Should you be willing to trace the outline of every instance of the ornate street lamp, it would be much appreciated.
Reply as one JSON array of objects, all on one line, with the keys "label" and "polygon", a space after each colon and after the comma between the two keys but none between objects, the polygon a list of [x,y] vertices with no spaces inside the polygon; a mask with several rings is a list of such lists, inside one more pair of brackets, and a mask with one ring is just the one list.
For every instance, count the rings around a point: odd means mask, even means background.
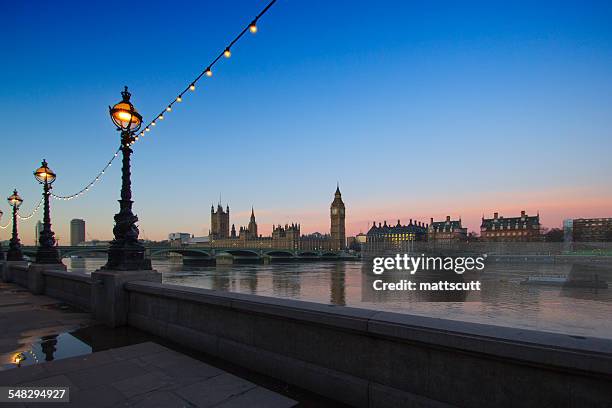
[{"label": "ornate street lamp", "polygon": [[122,93],[122,101],[109,108],[111,119],[121,133],[122,169],[122,181],[120,205],[120,211],[114,216],[115,224],[113,230],[114,238],[108,251],[108,262],[102,269],[123,271],[132,270],[151,270],[151,261],[145,257],[145,248],[138,240],[139,231],[136,223],[139,219],[132,213],[130,159],[132,151],[130,147],[135,140],[134,134],[138,131],[142,124],[142,117],[130,101],[130,95],[127,85]]},{"label": "ornate street lamp", "polygon": [[21,197],[18,194],[17,190],[15,189],[12,195],[8,197],[7,201],[12,208],[13,225],[12,230],[12,236],[9,243],[9,248],[7,252],[6,261],[23,261],[23,255],[21,249],[21,244],[18,236],[17,223],[17,218],[18,210],[23,201]]},{"label": "ornate street lamp", "polygon": [[41,166],[34,173],[36,180],[43,185],[44,214],[43,215],[43,228],[38,236],[39,244],[36,255],[36,263],[41,264],[60,264],[61,262],[56,246],[55,248],[56,241],[54,237],[54,233],[51,229],[50,208],[49,201],[51,186],[56,179],[56,175],[48,166],[46,160],[43,160]]}]

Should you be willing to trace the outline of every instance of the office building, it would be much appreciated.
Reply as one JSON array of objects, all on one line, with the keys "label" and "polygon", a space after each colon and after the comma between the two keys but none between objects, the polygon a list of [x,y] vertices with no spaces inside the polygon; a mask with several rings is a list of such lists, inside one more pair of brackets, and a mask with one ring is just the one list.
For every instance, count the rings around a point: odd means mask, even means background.
[{"label": "office building", "polygon": [[581,218],[572,220],[572,233],[574,242],[595,242],[612,241],[612,218]]},{"label": "office building", "polygon": [[73,219],[70,223],[70,242],[71,246],[76,246],[85,241],[86,234],[85,231],[85,221],[81,219]]}]

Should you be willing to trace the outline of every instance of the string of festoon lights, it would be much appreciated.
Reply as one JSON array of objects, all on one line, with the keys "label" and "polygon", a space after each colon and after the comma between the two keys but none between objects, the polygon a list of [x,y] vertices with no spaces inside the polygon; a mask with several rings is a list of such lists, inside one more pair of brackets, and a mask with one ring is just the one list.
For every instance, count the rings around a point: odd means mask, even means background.
[{"label": "string of festoon lights", "polygon": [[33,217],[37,212],[41,206],[43,202],[43,198],[41,198],[33,210],[26,216],[22,216],[18,213],[17,212],[17,217],[21,220],[27,220]]},{"label": "string of festoon lights", "polygon": [[[34,216],[37,212],[41,206],[43,202],[43,198],[41,198],[32,211],[26,216],[22,216],[18,213],[17,212],[17,217],[21,220],[28,220]],[[0,229],[4,230],[8,228],[13,223],[9,220],[6,225],[0,225]]]},{"label": "string of festoon lights", "polygon": [[172,100],[166,106],[151,122],[144,127],[130,144],[133,144],[156,126],[158,122],[163,120],[168,113],[171,112],[175,104],[183,102],[184,95],[190,92],[194,92],[196,89],[196,85],[204,76],[208,77],[212,77],[213,73],[212,69],[218,61],[224,57],[227,59],[231,57],[232,53],[232,48],[243,36],[248,30],[253,34],[257,33],[258,29],[257,24],[258,20],[265,14],[276,1],[277,0],[273,0],[230,42],[194,80],[193,80]]},{"label": "string of festoon lights", "polygon": [[53,193],[50,194],[53,198],[66,201],[74,199],[79,197],[87,192],[98,182],[99,182],[113,162],[117,157],[120,150],[121,149],[117,149],[113,156],[91,181],[84,187],[80,190],[73,194],[64,196],[60,195],[57,195]]},{"label": "string of festoon lights", "polygon": [[[258,29],[257,24],[259,19],[269,10],[276,0],[272,0],[262,10],[217,56],[206,67],[203,71],[191,81],[188,84],[183,90],[179,92],[175,98],[169,102],[161,112],[157,115],[136,135],[128,146],[131,146],[152,130],[159,122],[165,119],[165,115],[172,111],[176,104],[183,102],[185,95],[196,90],[196,84],[204,77],[210,78],[213,74],[212,68],[223,58],[227,59],[231,57],[232,53],[232,48],[243,36],[248,31],[253,34],[257,33]],[[58,195],[51,193],[51,196],[60,200],[70,200],[78,198],[90,190],[103,176],[117,156],[121,149],[121,147],[116,150],[113,156],[91,182],[75,193],[70,195]]]}]

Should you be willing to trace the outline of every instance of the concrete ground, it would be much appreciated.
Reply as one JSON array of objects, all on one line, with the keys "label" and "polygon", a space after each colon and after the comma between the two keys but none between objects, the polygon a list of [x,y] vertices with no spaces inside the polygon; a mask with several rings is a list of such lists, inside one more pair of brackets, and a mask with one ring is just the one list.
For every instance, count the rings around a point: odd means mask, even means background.
[{"label": "concrete ground", "polygon": [[[43,296],[35,296],[13,284],[0,283],[0,382],[0,386],[70,386],[70,403],[45,403],[44,406],[104,407],[108,406],[145,407],[288,407],[296,405],[296,401],[215,367],[153,342],[147,342],[91,353],[91,349],[75,343],[76,339],[71,336],[68,340],[53,336],[86,327],[95,323],[88,314],[66,307],[56,300]],[[26,359],[21,367],[14,367],[13,358],[18,352],[24,352]],[[12,403],[4,405],[15,407],[29,405]],[[68,358],[62,358],[63,349],[68,349]],[[53,361],[44,361],[46,356],[52,356]],[[50,337],[52,342],[43,340]],[[30,406],[40,405],[33,402]]]},{"label": "concrete ground", "polygon": [[11,364],[12,357],[19,352],[30,349],[32,344],[37,343],[46,336],[67,332],[93,324],[89,314],[67,307],[56,300],[43,296],[34,296],[26,290],[14,284],[0,282],[0,369]]},{"label": "concrete ground", "polygon": [[[0,372],[0,386],[61,386],[70,388],[70,403],[56,403],[57,406],[92,407],[197,407],[254,407],[284,408],[296,405],[295,401],[214,367],[152,342],[147,342],[109,350]],[[37,406],[33,403],[24,406]]]}]

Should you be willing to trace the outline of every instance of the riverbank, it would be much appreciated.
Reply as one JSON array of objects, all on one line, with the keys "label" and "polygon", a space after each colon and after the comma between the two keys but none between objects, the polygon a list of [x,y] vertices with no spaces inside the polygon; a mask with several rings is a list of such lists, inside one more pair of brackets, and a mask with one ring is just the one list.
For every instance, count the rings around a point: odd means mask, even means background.
[{"label": "riverbank", "polygon": [[[286,382],[343,403],[360,407],[441,406],[513,407],[519,405],[527,407],[553,406],[564,407],[606,406],[612,399],[612,340],[573,336],[370,310],[192,288],[136,279],[116,287],[127,303],[112,312],[120,318],[101,322],[109,324],[119,321],[163,339],[169,339],[186,348],[197,350],[228,362]],[[92,308],[105,307],[94,301],[94,291],[106,290],[88,276],[70,272],[42,271],[42,281],[36,286],[44,295],[50,283],[57,297],[73,298],[75,292],[92,291]],[[7,275],[19,281],[27,281],[28,269],[15,264]],[[81,285],[76,287],[70,283],[76,281]]]}]

